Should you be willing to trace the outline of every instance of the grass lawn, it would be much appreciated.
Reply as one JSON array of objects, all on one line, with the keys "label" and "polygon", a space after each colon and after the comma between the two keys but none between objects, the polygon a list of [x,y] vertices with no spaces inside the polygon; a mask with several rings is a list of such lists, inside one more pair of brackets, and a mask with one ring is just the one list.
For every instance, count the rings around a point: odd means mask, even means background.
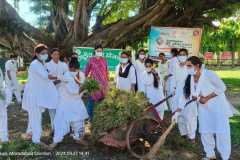
[{"label": "grass lawn", "polygon": [[[236,106],[240,111],[240,69],[227,69],[229,70],[224,70],[216,71],[216,72],[223,80],[227,86],[228,88],[228,92],[235,94],[238,98],[239,102],[237,106]],[[230,124],[231,122],[231,126],[232,142],[235,144],[239,144],[240,146],[240,116],[236,116],[232,118],[231,117]]]}]

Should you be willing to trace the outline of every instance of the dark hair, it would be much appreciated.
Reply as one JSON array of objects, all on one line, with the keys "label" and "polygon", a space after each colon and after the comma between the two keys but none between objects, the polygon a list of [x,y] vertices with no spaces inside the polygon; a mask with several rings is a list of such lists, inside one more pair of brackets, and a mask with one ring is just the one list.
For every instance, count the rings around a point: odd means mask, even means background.
[{"label": "dark hair", "polygon": [[179,53],[177,48],[172,48],[171,51],[171,53],[174,57],[178,55],[178,53]]},{"label": "dark hair", "polygon": [[130,53],[126,51],[122,51],[120,55],[123,55],[124,54],[128,56],[129,57],[130,57]]},{"label": "dark hair", "polygon": [[159,53],[159,56],[165,56],[165,53]]},{"label": "dark hair", "polygon": [[37,45],[34,49],[34,52],[37,53],[39,53],[43,51],[43,50],[47,50],[48,49],[46,45],[42,44]]},{"label": "dark hair", "polygon": [[183,48],[179,50],[179,54],[180,52],[184,52],[188,55],[189,54],[187,49]]},{"label": "dark hair", "polygon": [[80,65],[78,59],[74,57],[72,57],[69,63],[69,68],[80,69]]},{"label": "dark hair", "polygon": [[147,58],[145,61],[145,65],[149,63],[153,65],[154,63],[152,59]]},{"label": "dark hair", "polygon": [[38,53],[38,54],[44,50],[47,50],[48,48],[46,45],[42,44],[38,44],[34,49],[34,54],[35,54],[33,58],[32,57],[32,61],[36,59],[37,59],[36,53]]},{"label": "dark hair", "polygon": [[[158,74],[154,73],[152,73],[153,77],[154,77],[154,81],[153,84],[155,88],[158,88],[159,87]],[[152,64],[153,66],[154,62],[152,59],[147,58],[145,61],[145,67],[147,63],[148,64]]]},{"label": "dark hair", "polygon": [[143,49],[139,49],[135,57],[137,59],[139,59],[139,56],[140,52],[144,52],[145,55],[146,53],[147,52]]},{"label": "dark hair", "polygon": [[50,55],[54,52],[56,51],[60,53],[60,49],[56,48],[52,48],[50,52]]},{"label": "dark hair", "polygon": [[103,49],[103,48],[101,44],[99,44],[95,46],[94,50],[99,49]]},{"label": "dark hair", "polygon": [[19,57],[15,54],[11,54],[10,57],[10,59]]},{"label": "dark hair", "polygon": [[[184,95],[186,99],[189,98],[190,94],[191,96],[191,75],[188,75],[186,81],[185,79],[185,84],[183,89],[184,91]],[[200,69],[202,65],[203,64],[201,59],[200,58],[195,56],[192,56],[188,58],[187,61],[189,61],[194,65],[199,65]]]}]

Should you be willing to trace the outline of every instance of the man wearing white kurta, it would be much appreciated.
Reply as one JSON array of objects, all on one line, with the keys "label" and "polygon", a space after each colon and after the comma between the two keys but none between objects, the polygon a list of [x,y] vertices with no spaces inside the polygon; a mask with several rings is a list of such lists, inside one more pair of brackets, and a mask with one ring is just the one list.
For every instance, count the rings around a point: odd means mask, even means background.
[{"label": "man wearing white kurta", "polygon": [[115,76],[116,88],[120,89],[121,90],[129,91],[133,91],[135,90],[136,80],[136,72],[134,67],[129,61],[129,57],[128,53],[123,52],[121,55],[120,62],[120,64],[116,67]]},{"label": "man wearing white kurta", "polygon": [[140,50],[138,54],[139,54],[138,57],[139,58],[135,61],[134,66],[136,70],[137,77],[137,81],[138,91],[140,91],[140,92],[144,90],[143,79],[143,72],[145,71],[145,67],[144,62],[146,58],[145,52],[144,50]]},{"label": "man wearing white kurta", "polygon": [[9,105],[12,101],[12,97],[14,93],[18,103],[21,103],[21,89],[20,84],[19,84],[16,76],[17,70],[17,61],[16,63],[17,56],[15,55],[11,55],[9,60],[5,63],[5,73],[6,91],[6,101]]},{"label": "man wearing white kurta", "polygon": [[50,109],[56,109],[57,104],[59,99],[57,90],[52,81],[50,81],[57,78],[52,76],[50,76],[44,64],[48,57],[47,51],[47,47],[46,46],[41,44],[35,48],[36,58],[30,65],[28,72],[28,80],[24,89],[22,108],[28,112],[29,118],[28,122],[29,130],[31,130],[32,134],[32,142],[38,144],[42,143],[40,141],[42,129],[41,125],[42,117],[42,112],[43,112],[45,108]]},{"label": "man wearing white kurta", "polygon": [[[68,68],[66,64],[60,61],[60,50],[56,48],[55,48],[50,51],[51,56],[51,61],[47,63],[46,64],[47,69],[50,75],[57,77],[57,81],[52,81],[55,82],[59,81],[57,82],[59,83],[55,84],[58,90],[58,92],[61,85],[62,85],[61,81],[63,77],[64,73],[66,73],[68,70]],[[54,118],[56,113],[56,109],[49,109],[49,113],[50,117],[52,130],[54,129],[54,125],[53,127],[54,122]]]},{"label": "man wearing white kurta", "polygon": [[3,143],[8,141],[8,124],[7,113],[7,109],[8,103],[7,105],[6,100],[5,89],[3,83],[4,80],[2,71],[0,68],[0,95],[1,93],[0,98],[0,141]]}]

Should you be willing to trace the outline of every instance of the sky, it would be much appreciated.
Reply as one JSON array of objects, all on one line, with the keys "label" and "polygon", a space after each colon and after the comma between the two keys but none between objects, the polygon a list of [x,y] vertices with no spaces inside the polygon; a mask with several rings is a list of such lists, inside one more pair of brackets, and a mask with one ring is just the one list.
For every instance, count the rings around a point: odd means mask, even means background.
[{"label": "sky", "polygon": [[[38,22],[37,19],[38,16],[33,12],[30,9],[33,4],[31,1],[32,0],[20,0],[18,8],[16,8],[16,9],[20,16],[22,18],[27,22],[36,27],[39,26],[37,22]],[[94,25],[96,17],[92,17],[90,23],[90,28]],[[9,2],[14,8],[14,0],[7,0],[7,2]]]},{"label": "sky", "polygon": [[[30,11],[31,4],[32,5],[33,5],[31,1],[29,0],[22,0],[19,2],[19,6],[17,10],[17,11],[22,18],[27,22],[34,26],[38,25],[37,24],[37,15]],[[14,6],[13,3],[14,0],[7,0],[7,2],[8,2],[13,6]]]}]

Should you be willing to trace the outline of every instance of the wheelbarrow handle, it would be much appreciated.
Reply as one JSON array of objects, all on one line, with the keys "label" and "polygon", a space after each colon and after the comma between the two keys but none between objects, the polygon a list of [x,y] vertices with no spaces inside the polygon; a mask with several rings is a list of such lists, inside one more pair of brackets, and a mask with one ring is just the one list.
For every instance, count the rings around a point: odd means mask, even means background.
[{"label": "wheelbarrow handle", "polygon": [[168,96],[157,103],[153,105],[154,108],[158,107],[158,106],[166,101],[174,96],[176,94],[172,94]]}]

